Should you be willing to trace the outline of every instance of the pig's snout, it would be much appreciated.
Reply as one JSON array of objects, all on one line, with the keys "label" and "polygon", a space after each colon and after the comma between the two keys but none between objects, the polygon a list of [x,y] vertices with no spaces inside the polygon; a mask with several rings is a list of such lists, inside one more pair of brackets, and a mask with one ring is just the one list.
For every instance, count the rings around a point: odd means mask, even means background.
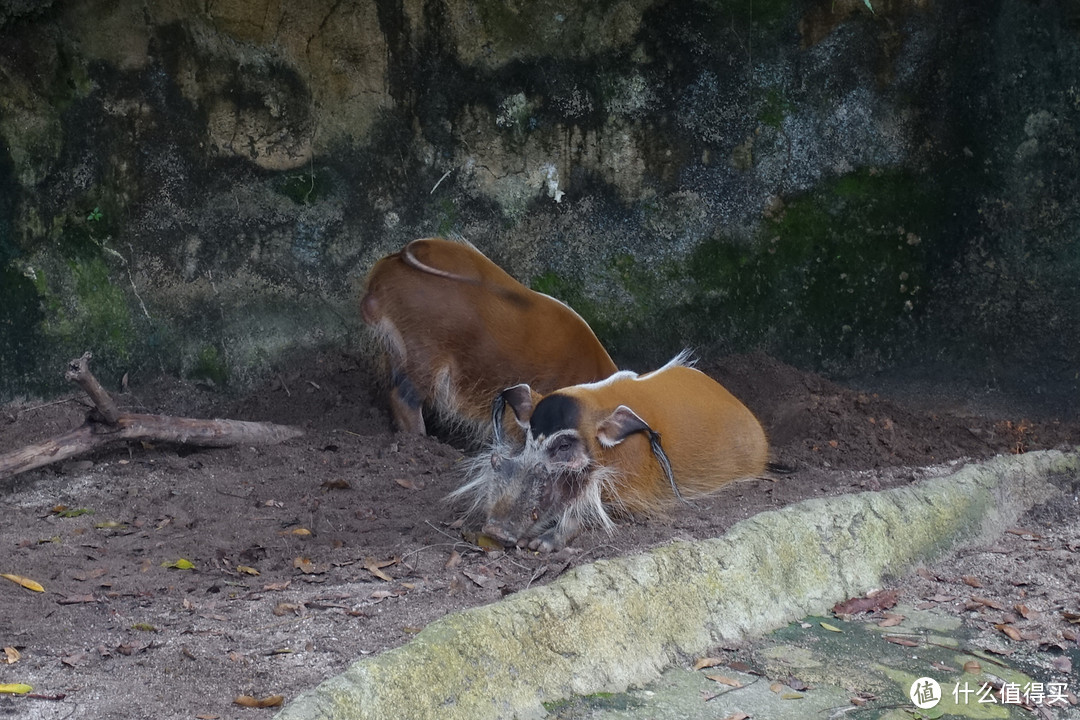
[{"label": "pig's snout", "polygon": [[482,529],[483,534],[497,541],[505,547],[512,547],[516,545],[518,541],[518,536],[514,529],[503,523],[489,519],[484,525]]}]

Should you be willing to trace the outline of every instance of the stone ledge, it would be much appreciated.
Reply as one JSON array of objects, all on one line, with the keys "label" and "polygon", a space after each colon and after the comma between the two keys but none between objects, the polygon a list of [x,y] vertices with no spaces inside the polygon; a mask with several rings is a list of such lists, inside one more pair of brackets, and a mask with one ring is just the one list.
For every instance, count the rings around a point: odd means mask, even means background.
[{"label": "stone ledge", "polygon": [[409,644],[357,662],[346,671],[294,700],[276,716],[281,720],[354,720],[382,718],[543,718],[543,703],[574,695],[619,691],[654,679],[665,667],[702,653],[722,641],[760,634],[879,585],[883,577],[897,575],[914,564],[926,562],[963,543],[1000,532],[1033,505],[1048,500],[1059,492],[1048,480],[1055,475],[1080,473],[1080,454],[1048,451],[993,459],[917,485],[885,491],[805,501],[777,511],[761,513],[738,524],[722,537],[693,543],[677,542],[639,555],[595,562],[575,569],[551,584],[523,591],[494,604],[455,613],[430,624]]}]

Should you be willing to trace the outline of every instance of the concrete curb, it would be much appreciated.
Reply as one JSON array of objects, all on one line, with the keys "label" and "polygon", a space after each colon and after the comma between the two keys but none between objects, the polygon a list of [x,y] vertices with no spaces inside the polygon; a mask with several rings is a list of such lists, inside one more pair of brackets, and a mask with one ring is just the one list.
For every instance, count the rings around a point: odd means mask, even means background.
[{"label": "concrete curb", "polygon": [[276,716],[281,720],[354,720],[382,718],[528,718],[545,716],[542,703],[575,695],[620,691],[651,680],[672,663],[699,655],[724,640],[760,634],[878,586],[884,576],[900,574],[914,564],[927,561],[965,541],[1000,532],[1033,505],[1048,500],[1059,492],[1048,480],[1055,475],[1080,475],[1080,454],[1051,451],[993,459],[917,485],[881,492],[811,500],[741,521],[722,537],[691,543],[679,542],[639,555],[597,562],[575,569],[553,583],[518,593],[497,603],[452,614],[430,624],[409,644],[353,664],[347,671],[294,700]]}]

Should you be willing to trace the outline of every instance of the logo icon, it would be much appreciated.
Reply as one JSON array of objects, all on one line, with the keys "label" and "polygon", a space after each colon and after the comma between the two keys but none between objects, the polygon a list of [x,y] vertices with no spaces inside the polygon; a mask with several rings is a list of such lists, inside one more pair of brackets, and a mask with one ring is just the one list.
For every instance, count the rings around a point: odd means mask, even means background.
[{"label": "logo icon", "polygon": [[912,685],[909,691],[909,696],[913,704],[920,709],[929,709],[935,707],[941,701],[941,689],[939,683],[934,679],[927,677],[923,677],[916,680]]}]

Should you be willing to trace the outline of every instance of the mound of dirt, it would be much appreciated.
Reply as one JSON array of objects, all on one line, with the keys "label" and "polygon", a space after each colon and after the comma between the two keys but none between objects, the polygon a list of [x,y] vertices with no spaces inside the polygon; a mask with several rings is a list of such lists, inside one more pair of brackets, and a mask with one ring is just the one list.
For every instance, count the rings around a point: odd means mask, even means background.
[{"label": "mound of dirt", "polygon": [[[125,409],[182,416],[264,420],[301,426],[306,435],[277,446],[205,450],[134,442],[1,481],[0,571],[33,579],[45,586],[42,594],[0,580],[0,645],[11,650],[0,681],[32,684],[34,697],[0,697],[0,712],[33,718],[214,718],[255,716],[233,702],[239,696],[288,699],[343,669],[357,657],[401,645],[431,620],[555,578],[569,567],[670,542],[718,535],[742,518],[804,499],[902,485],[975,457],[1080,444],[1080,426],[1074,421],[1026,418],[1018,412],[935,406],[933,397],[892,397],[846,388],[761,355],[731,357],[701,366],[755,410],[770,434],[775,460],[794,469],[791,475],[736,484],[663,520],[624,519],[614,533],[588,532],[556,555],[482,549],[466,541],[457,510],[444,499],[460,482],[465,448],[459,442],[391,434],[385,403],[371,370],[351,357],[326,355],[285,370],[257,392],[231,399],[209,388],[165,378],[116,398]],[[8,405],[0,410],[0,453],[56,435],[80,424],[87,408],[75,398],[65,403]],[[1054,523],[1078,524],[1075,514],[1052,515]],[[1044,568],[1049,577],[1061,577],[1058,565]]]}]

